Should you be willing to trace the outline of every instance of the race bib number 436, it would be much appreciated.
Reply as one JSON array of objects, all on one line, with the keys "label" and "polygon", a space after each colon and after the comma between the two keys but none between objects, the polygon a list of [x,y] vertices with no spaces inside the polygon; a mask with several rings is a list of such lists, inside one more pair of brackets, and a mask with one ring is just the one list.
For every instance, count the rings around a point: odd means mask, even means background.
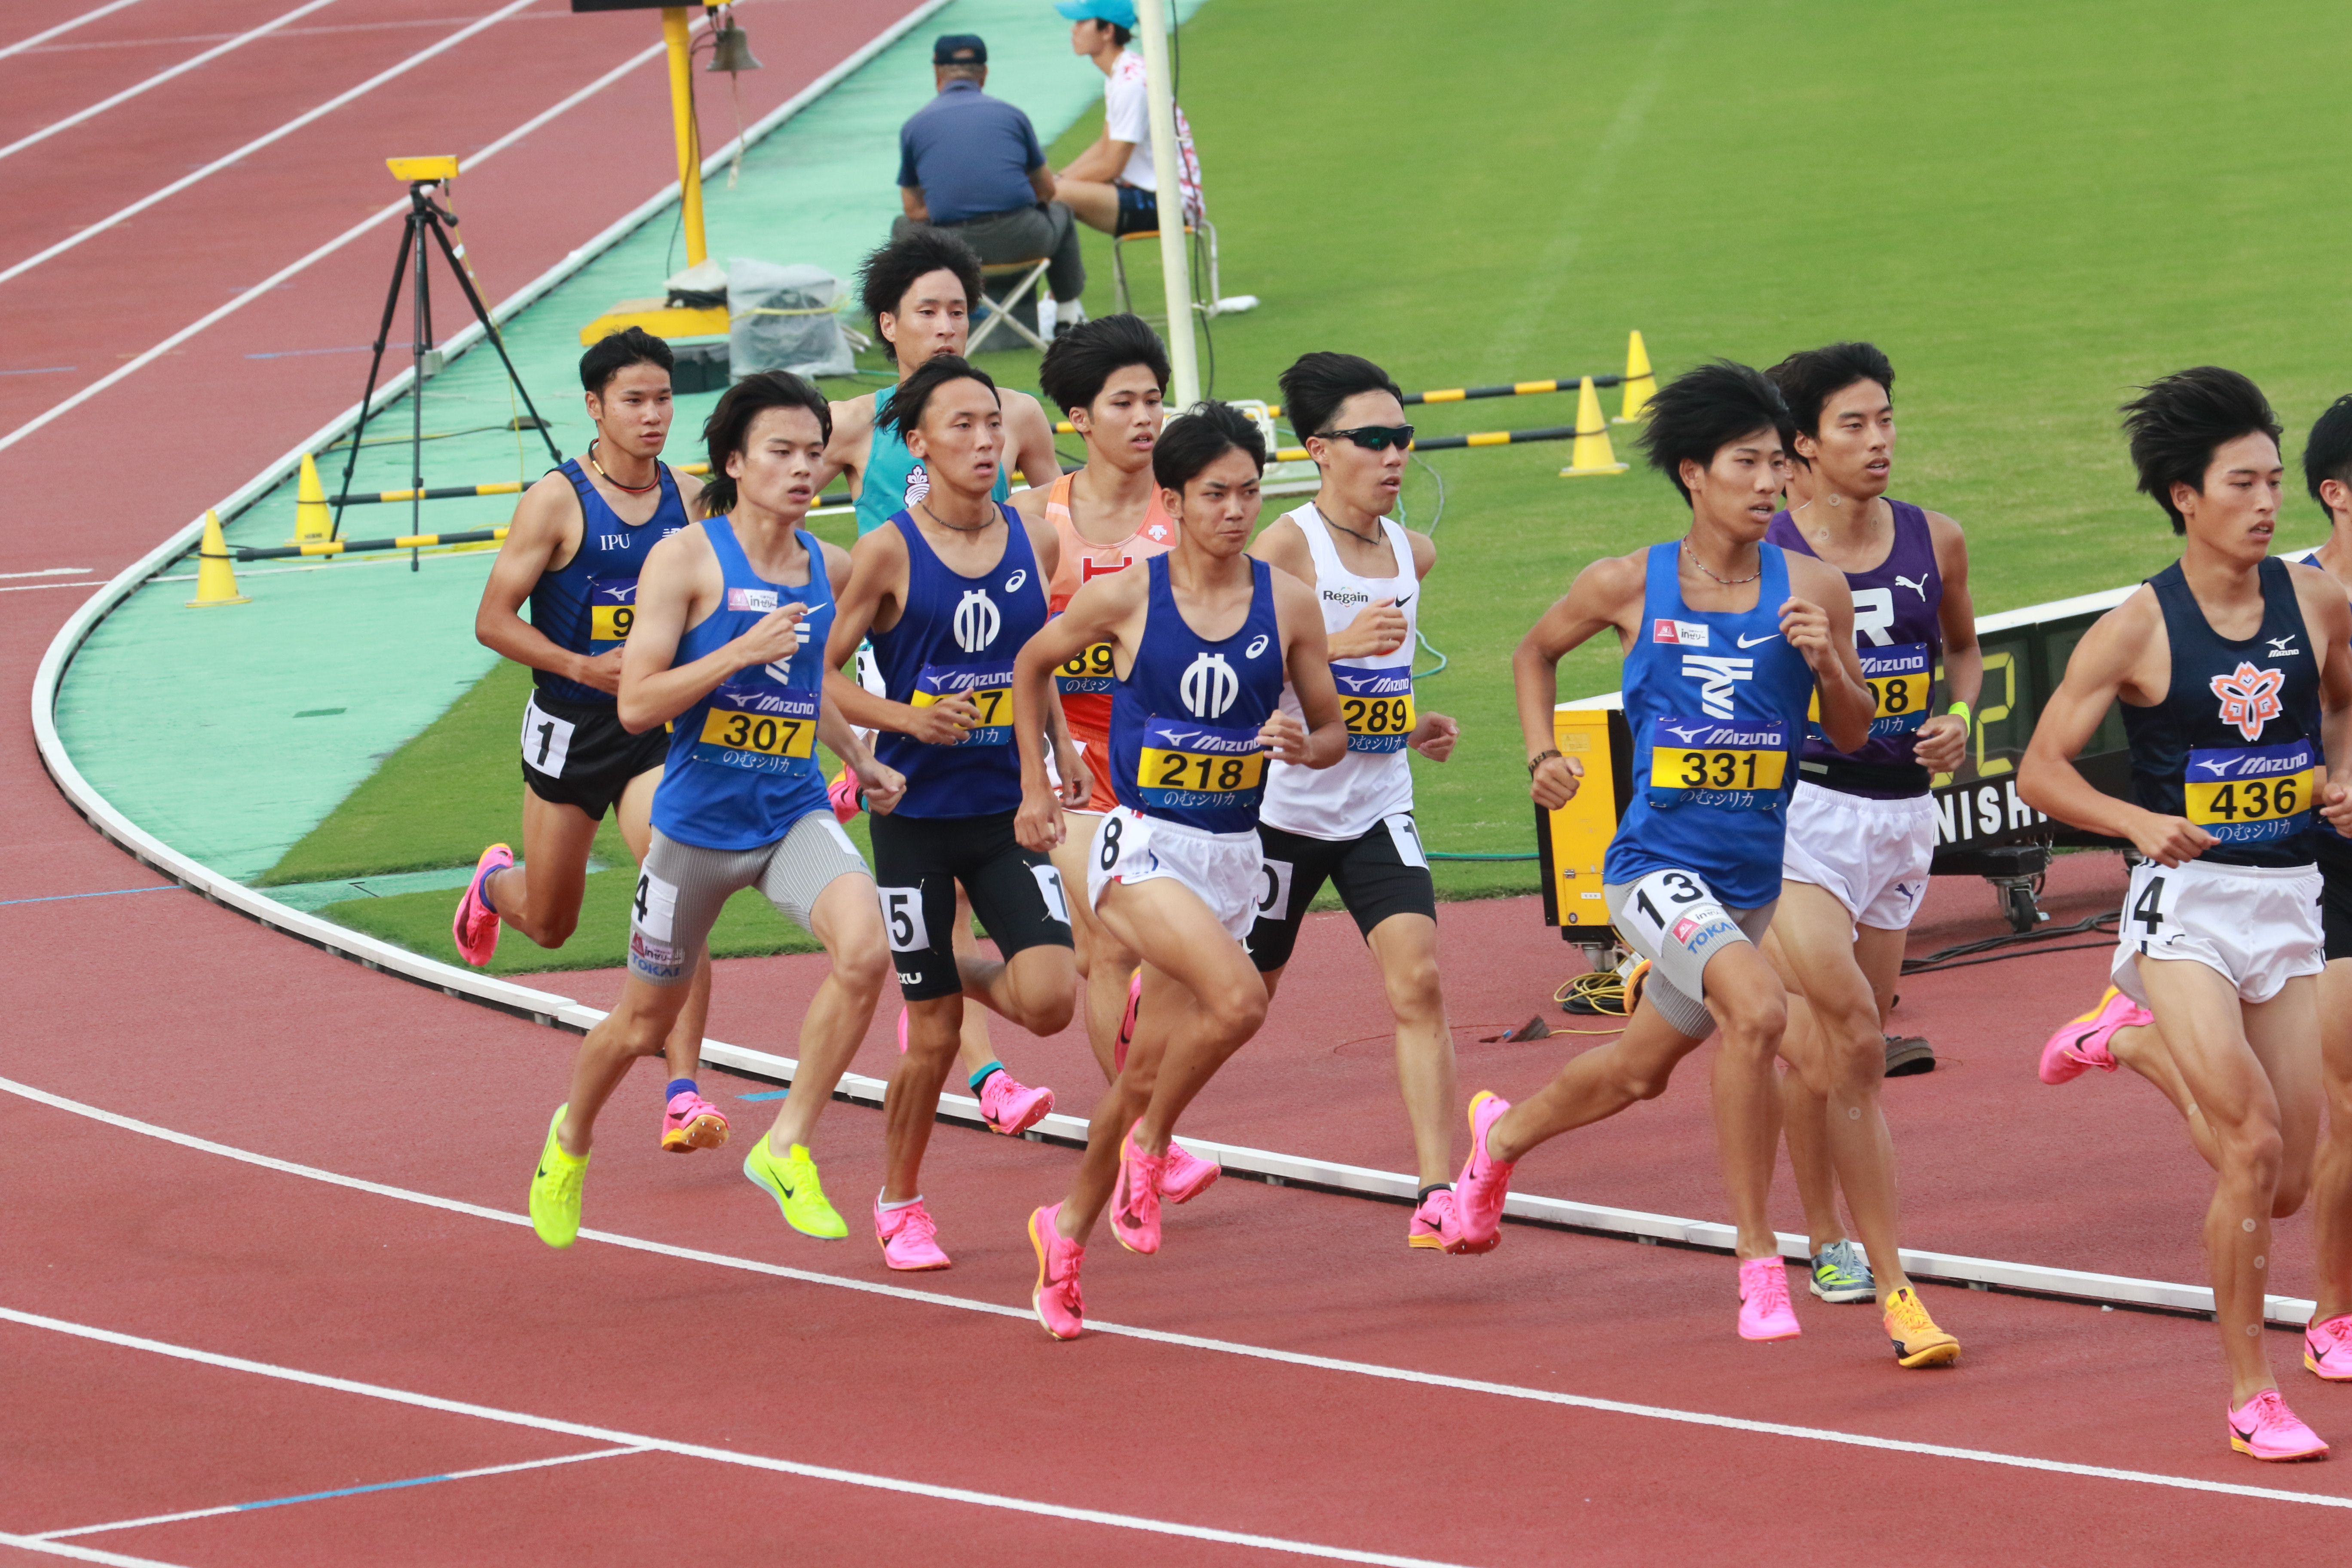
[{"label": "race bib number 436", "polygon": [[967,731],[961,744],[1006,745],[1012,742],[1012,706],[1013,663],[1010,659],[974,666],[923,666],[908,702],[915,708],[926,708],[960,694],[970,699],[978,711],[973,727]]},{"label": "race bib number 436", "polygon": [[1789,725],[1776,721],[1727,721],[1664,714],[1653,720],[1649,789],[1674,792],[1673,800],[1728,809],[1759,809],[1770,805],[1783,786],[1789,758]]},{"label": "race bib number 436", "polygon": [[1375,669],[1333,665],[1331,668],[1340,700],[1341,714],[1348,732],[1348,750],[1352,752],[1391,753],[1403,749],[1416,724],[1412,679],[1409,665]]},{"label": "race bib number 436", "polygon": [[2316,788],[2318,759],[2312,741],[2305,739],[2273,745],[2190,750],[2185,773],[2184,790],[2187,816],[2221,842],[2239,844],[2269,841],[2305,831]]}]

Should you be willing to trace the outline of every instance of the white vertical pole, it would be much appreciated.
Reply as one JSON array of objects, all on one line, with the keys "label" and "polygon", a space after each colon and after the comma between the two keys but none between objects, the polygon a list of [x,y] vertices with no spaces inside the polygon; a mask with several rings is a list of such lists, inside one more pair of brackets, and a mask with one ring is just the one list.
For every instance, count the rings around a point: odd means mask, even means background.
[{"label": "white vertical pole", "polygon": [[1159,242],[1165,285],[1173,399],[1177,407],[1188,406],[1200,399],[1201,390],[1190,284],[1180,156],[1176,131],[1167,16],[1168,0],[1138,0],[1138,26],[1147,74],[1149,118],[1160,219]]}]

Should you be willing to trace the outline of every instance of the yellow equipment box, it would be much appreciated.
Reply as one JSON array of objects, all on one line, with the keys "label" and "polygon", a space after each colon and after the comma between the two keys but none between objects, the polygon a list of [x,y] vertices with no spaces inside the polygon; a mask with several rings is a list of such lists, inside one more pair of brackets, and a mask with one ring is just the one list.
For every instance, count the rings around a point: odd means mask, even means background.
[{"label": "yellow equipment box", "polygon": [[1556,709],[1553,731],[1558,750],[1582,766],[1583,779],[1576,795],[1558,811],[1535,811],[1546,923],[1560,928],[1564,940],[1580,943],[1605,943],[1616,940],[1601,890],[1603,857],[1631,795],[1632,736],[1622,710],[1612,709]]}]

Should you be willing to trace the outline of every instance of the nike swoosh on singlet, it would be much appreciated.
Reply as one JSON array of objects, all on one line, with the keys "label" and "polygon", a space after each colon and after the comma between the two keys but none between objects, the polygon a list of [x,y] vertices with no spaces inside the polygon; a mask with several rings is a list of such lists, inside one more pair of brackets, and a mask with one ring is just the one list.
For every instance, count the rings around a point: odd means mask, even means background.
[{"label": "nike swoosh on singlet", "polygon": [[1402,609],[1410,601],[1413,595],[1409,595],[1394,601],[1394,608]]},{"label": "nike swoosh on singlet", "polygon": [[1778,637],[1780,634],[1775,633],[1751,639],[1742,635],[1738,637],[1738,646],[1743,649]]}]

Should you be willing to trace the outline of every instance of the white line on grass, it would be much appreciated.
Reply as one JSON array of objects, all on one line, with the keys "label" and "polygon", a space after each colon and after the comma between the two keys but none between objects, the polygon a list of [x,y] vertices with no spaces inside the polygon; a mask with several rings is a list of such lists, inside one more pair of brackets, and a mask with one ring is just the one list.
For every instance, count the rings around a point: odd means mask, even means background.
[{"label": "white line on grass", "polygon": [[589,1460],[653,1452],[643,1445],[631,1445],[391,1481],[334,1489],[315,1492],[39,1532],[33,1540],[50,1541],[268,1509],[306,1501],[319,1500],[571,1465]]},{"label": "white line on grass", "polygon": [[[166,339],[1,437],[0,450],[6,449],[267,293],[389,220],[406,212],[411,204],[404,198],[391,204]],[[466,158],[467,164],[476,167],[664,52],[667,44],[655,44],[633,56],[582,89]],[[705,25],[705,18],[697,16],[689,25],[698,29]]]},{"label": "white line on grass", "polygon": [[110,229],[380,87],[402,76],[486,28],[534,4],[538,0],[513,0],[499,10],[479,18],[374,76],[121,209],[0,271],[2,284]]},{"label": "white line on grass", "polygon": [[1451,1568],[1433,1561],[1097,1510],[810,1464],[625,1432],[331,1376],[204,1351],[0,1307],[0,1320],[184,1361],[417,1407],[741,1467],[898,1493],[1108,1527],[1337,1561],[1407,1568]]},{"label": "white line on grass", "polygon": [[[1387,1381],[1705,1427],[2167,1489],[2352,1510],[2352,1498],[2221,1482],[1690,1411],[1453,1376],[1091,1320],[1087,1328],[1097,1333]],[[229,1146],[86,1104],[1,1077],[0,1089],[89,1120],[273,1171],[502,1224],[530,1226],[528,1215],[365,1180]],[[1034,1314],[1021,1308],[791,1268],[583,1227],[579,1238],[686,1260],[906,1301],[1029,1321]],[[0,1308],[0,1319],[21,1315]]]},{"label": "white line on grass", "polygon": [[51,123],[0,149],[0,160],[32,146],[278,29],[301,17],[332,4],[337,0],[309,0],[303,5],[84,109]]},{"label": "white line on grass", "polygon": [[47,40],[81,26],[90,22],[139,3],[139,0],[110,0],[112,2],[76,15],[69,19],[17,42],[0,47],[0,59],[34,47]]}]

